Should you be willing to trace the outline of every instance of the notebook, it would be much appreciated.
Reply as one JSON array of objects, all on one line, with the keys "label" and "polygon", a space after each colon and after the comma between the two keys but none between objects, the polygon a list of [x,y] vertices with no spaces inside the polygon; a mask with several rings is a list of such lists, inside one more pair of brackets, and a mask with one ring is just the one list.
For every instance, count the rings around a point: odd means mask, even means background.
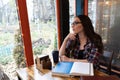
[{"label": "notebook", "polygon": [[52,75],[63,76],[83,76],[81,75],[88,76],[93,76],[94,74],[93,68],[93,64],[92,63],[78,62],[59,62],[52,70]]}]

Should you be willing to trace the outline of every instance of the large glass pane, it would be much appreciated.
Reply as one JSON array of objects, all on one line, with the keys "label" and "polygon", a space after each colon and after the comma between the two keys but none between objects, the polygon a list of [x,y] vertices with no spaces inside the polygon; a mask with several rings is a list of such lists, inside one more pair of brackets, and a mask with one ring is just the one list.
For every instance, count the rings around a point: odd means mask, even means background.
[{"label": "large glass pane", "polygon": [[0,70],[2,66],[2,70],[7,74],[10,79],[11,80],[15,80],[16,78],[15,70],[20,67],[24,67],[25,66],[24,55],[23,45],[22,41],[21,34],[19,26],[19,24],[17,10],[15,1],[17,0],[0,0]]},{"label": "large glass pane", "polygon": [[[74,18],[75,14],[75,0],[69,0],[69,14],[70,22],[69,20],[70,24],[69,25],[71,26],[71,24]],[[72,32],[72,28],[70,27],[70,32]]]},{"label": "large glass pane", "polygon": [[107,48],[111,50],[114,50],[115,54],[114,55],[113,64],[117,65],[115,66],[120,66],[120,37],[119,32],[120,28],[119,24],[120,26],[120,0],[89,0],[89,10],[88,8],[89,15],[93,22],[95,27],[95,31],[101,35],[102,37],[102,38],[104,45],[105,49]]},{"label": "large glass pane", "polygon": [[29,15],[30,29],[32,42],[32,46],[34,55],[34,57],[37,55],[46,54],[44,55],[48,54],[51,54],[52,51],[57,49],[57,29],[56,31],[57,27],[56,22],[55,5],[55,1],[57,0],[27,0],[28,13]]}]

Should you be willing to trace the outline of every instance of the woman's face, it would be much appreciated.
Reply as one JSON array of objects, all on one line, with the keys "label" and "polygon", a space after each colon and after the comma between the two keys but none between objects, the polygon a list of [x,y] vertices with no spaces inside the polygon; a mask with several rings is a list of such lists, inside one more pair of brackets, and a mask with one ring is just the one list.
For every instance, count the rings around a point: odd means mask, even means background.
[{"label": "woman's face", "polygon": [[81,24],[81,20],[77,17],[75,17],[73,22],[72,25],[72,29],[75,34],[77,34],[83,32],[83,25]]}]

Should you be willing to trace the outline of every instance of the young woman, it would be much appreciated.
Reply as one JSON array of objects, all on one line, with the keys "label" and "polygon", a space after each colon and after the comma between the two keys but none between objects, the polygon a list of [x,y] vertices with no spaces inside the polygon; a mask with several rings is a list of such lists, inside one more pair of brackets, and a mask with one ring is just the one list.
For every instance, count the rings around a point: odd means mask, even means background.
[{"label": "young woman", "polygon": [[101,37],[96,33],[95,32],[91,21],[89,17],[84,15],[80,15],[75,17],[73,22],[71,26],[72,26],[73,33],[69,33],[64,40],[59,52],[61,61],[71,61],[73,62],[78,61],[85,62],[89,62],[93,63],[95,68],[97,68],[99,65],[99,56],[102,54],[103,50],[103,46]]}]

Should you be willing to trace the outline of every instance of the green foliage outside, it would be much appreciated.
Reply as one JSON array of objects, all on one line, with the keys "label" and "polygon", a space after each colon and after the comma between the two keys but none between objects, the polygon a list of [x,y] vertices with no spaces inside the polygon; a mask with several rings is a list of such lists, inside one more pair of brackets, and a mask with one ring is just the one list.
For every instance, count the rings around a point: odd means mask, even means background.
[{"label": "green foliage outside", "polygon": [[45,40],[42,38],[40,38],[39,43],[38,42],[35,48],[33,48],[33,50],[35,55],[40,54],[38,55],[42,54],[42,53],[45,48],[49,48],[50,43],[51,45],[51,40],[48,39],[45,43]]},{"label": "green foliage outside", "polygon": [[54,50],[57,50],[57,34],[55,30],[54,42]]},{"label": "green foliage outside", "polygon": [[12,55],[10,56],[0,56],[0,64],[4,65],[8,64],[8,63],[13,61]]},{"label": "green foliage outside", "polygon": [[15,35],[15,47],[13,52],[13,56],[15,60],[16,64],[18,68],[22,68],[26,66],[24,54],[23,43],[21,36],[21,34],[20,30],[17,30],[17,33]]},{"label": "green foliage outside", "polygon": [[34,55],[37,55],[38,53],[38,55],[46,53],[44,54],[49,53],[51,53],[52,50],[57,49],[57,37],[56,26],[54,21],[48,21],[47,23],[41,22],[37,23],[39,24],[35,24],[33,23],[29,25],[31,25],[31,29],[30,33],[31,31],[31,36],[33,49]]},{"label": "green foliage outside", "polygon": [[42,54],[42,50],[43,51],[45,47],[43,46],[37,46],[34,50],[34,54],[37,55],[38,54]]},{"label": "green foliage outside", "polygon": [[[15,41],[10,37],[14,34],[12,33],[8,33],[10,32],[4,33],[6,32],[1,32],[0,35],[0,45],[5,46],[3,45],[7,45],[13,41]],[[1,27],[1,26],[0,25],[0,27]]]}]

